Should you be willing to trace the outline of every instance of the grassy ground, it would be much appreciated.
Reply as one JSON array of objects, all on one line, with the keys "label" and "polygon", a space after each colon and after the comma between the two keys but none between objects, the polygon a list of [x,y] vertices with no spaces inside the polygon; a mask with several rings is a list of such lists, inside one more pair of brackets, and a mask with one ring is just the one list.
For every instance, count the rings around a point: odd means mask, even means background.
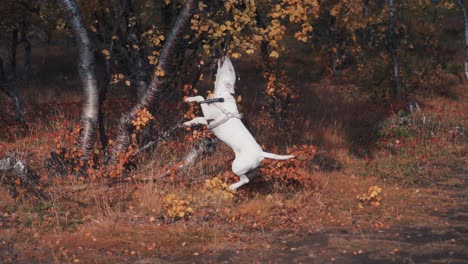
[{"label": "grassy ground", "polygon": [[[74,177],[52,178],[46,161],[65,131],[70,131],[79,118],[79,99],[78,93],[54,101],[45,97],[27,104],[26,114],[31,125],[27,131],[12,122],[9,101],[5,97],[6,107],[1,109],[0,155],[14,151],[40,175],[43,188],[52,198],[43,202],[25,192],[17,199],[11,198],[4,183],[0,189],[0,263],[109,263],[113,262],[146,263],[290,263],[428,263],[462,263],[468,259],[466,234],[468,222],[466,144],[466,86],[455,87],[457,99],[438,96],[419,98],[423,110],[411,116],[400,113],[390,105],[377,105],[343,93],[349,86],[326,81],[297,84],[302,91],[290,130],[268,130],[255,123],[257,102],[250,88],[256,82],[245,72],[246,79],[241,82],[241,90],[245,95],[242,103],[250,130],[267,149],[283,153],[297,145],[315,146],[316,150],[297,157],[301,161],[290,173],[298,176],[292,179],[275,172],[288,164],[264,163],[261,177],[233,194],[224,188],[235,179],[229,173],[233,152],[222,143],[215,153],[197,162],[195,166],[170,177],[161,177],[169,163],[178,161],[189,148],[181,138],[167,141],[141,157],[125,179],[115,180],[111,184],[104,178],[81,180]],[[122,110],[128,108],[128,102],[114,97],[110,104]],[[73,81],[61,80],[64,85],[72,85]]]}]

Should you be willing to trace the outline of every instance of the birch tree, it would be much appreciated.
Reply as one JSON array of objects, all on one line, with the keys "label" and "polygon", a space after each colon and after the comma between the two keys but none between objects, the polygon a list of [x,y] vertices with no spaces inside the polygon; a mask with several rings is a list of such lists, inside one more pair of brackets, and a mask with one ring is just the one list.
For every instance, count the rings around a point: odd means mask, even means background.
[{"label": "birch tree", "polygon": [[393,65],[394,90],[394,95],[396,100],[401,100],[403,92],[403,89],[400,78],[400,66],[397,53],[394,36],[395,26],[395,14],[396,10],[395,5],[395,0],[388,0],[389,11],[388,16],[388,21],[389,27],[388,25],[387,40],[387,47],[391,56]]},{"label": "birch tree", "polygon": [[467,79],[468,81],[468,15],[464,2],[464,0],[455,0],[455,1],[461,10],[463,14],[464,26],[464,31],[465,45],[464,49],[465,53],[464,60],[464,70],[465,76]]},{"label": "birch tree", "polygon": [[82,17],[78,6],[75,0],[60,0],[59,2],[65,13],[69,24],[75,38],[78,44],[79,55],[78,62],[78,69],[83,88],[83,107],[81,121],[82,130],[80,135],[79,142],[80,147],[83,153],[83,159],[87,158],[91,149],[95,143],[96,135],[96,128],[98,117],[99,98],[95,70],[95,62],[93,45],[88,35],[87,27]]},{"label": "birch tree", "polygon": [[178,40],[181,38],[191,19],[194,11],[195,5],[199,2],[196,0],[187,0],[175,21],[173,26],[168,35],[165,43],[159,57],[155,72],[149,85],[146,91],[135,106],[127,113],[121,117],[118,129],[116,144],[113,150],[112,159],[114,162],[120,154],[126,151],[127,148],[130,144],[130,136],[134,129],[131,123],[132,120],[136,118],[138,112],[139,112],[153,104],[156,96],[165,82],[165,74],[168,70],[168,67],[176,45]]}]

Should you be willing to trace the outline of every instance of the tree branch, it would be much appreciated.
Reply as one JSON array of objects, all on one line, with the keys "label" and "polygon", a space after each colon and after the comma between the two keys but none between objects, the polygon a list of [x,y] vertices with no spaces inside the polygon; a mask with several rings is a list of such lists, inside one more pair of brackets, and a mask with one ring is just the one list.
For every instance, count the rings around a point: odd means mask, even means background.
[{"label": "tree branch", "polygon": [[[154,103],[156,95],[160,92],[160,88],[165,84],[165,80],[164,76],[159,76],[155,73],[144,95],[140,99],[138,103],[127,113],[121,117],[118,129],[118,135],[111,159],[112,161],[116,161],[119,154],[127,150],[130,143],[130,135],[134,129],[130,122],[136,117],[138,112],[144,108],[149,108],[150,105]],[[174,49],[177,43],[177,40],[181,38],[184,31],[192,16],[197,0],[186,0],[183,8],[180,12],[172,28],[167,37],[159,58],[157,68],[161,72],[168,72],[171,57],[174,53]]]}]

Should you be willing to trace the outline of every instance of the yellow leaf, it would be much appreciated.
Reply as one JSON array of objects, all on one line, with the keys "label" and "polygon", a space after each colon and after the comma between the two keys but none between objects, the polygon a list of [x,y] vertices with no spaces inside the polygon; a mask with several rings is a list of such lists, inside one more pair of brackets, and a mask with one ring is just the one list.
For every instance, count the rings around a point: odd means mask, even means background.
[{"label": "yellow leaf", "polygon": [[131,86],[131,82],[128,80],[126,80],[125,83],[126,86]]},{"label": "yellow leaf", "polygon": [[269,55],[270,57],[277,58],[279,57],[279,53],[276,51],[272,51]]},{"label": "yellow leaf", "polygon": [[165,76],[165,72],[161,70],[157,70],[156,73],[156,75],[161,77],[164,76]]},{"label": "yellow leaf", "polygon": [[240,57],[241,55],[242,54],[235,52],[237,53],[234,53],[233,52],[232,57],[236,59]]},{"label": "yellow leaf", "polygon": [[227,1],[224,5],[227,12],[229,12],[231,8],[231,4],[228,2]]}]

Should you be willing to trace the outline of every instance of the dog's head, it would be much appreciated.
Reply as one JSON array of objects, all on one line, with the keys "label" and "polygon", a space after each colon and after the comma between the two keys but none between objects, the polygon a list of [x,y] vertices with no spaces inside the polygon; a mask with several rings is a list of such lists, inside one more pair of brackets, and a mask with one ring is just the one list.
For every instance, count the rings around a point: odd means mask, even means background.
[{"label": "dog's head", "polygon": [[230,61],[229,57],[225,56],[218,60],[218,66],[216,78],[215,83],[215,93],[218,94],[228,93],[233,95],[235,94],[235,90],[236,74],[234,68],[231,61]]}]

